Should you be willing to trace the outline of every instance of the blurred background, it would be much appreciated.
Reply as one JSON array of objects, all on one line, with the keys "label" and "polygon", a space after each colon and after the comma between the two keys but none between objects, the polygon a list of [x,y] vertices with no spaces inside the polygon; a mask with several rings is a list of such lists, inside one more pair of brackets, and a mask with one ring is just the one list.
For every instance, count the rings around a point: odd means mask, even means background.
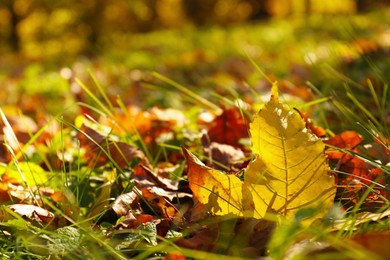
[{"label": "blurred background", "polygon": [[275,17],[308,16],[312,14],[350,14],[367,11],[376,8],[380,8],[390,2],[389,0],[344,0],[340,1],[322,0],[118,0],[114,1],[104,0],[91,0],[87,1],[63,0],[56,1],[44,0],[1,0],[0,5],[0,45],[0,52],[20,52],[30,58],[38,59],[47,56],[70,54],[80,54],[95,55],[107,48],[123,44],[122,35],[130,33],[143,32],[149,32],[155,30],[216,25],[224,26],[267,19]]},{"label": "blurred background", "polygon": [[[323,95],[338,95],[333,90],[347,81],[363,90],[369,78],[377,89],[389,80],[390,66],[388,61],[390,44],[390,21],[389,0],[197,0],[90,0],[86,1],[66,0],[0,0],[0,83],[3,89],[0,95],[0,104],[19,108],[29,114],[46,113],[58,113],[78,101],[88,103],[88,99],[74,79],[78,78],[93,90],[97,86],[88,74],[90,70],[114,102],[119,94],[125,103],[148,107],[155,106],[183,108],[186,101],[169,85],[156,79],[150,72],[155,71],[176,81],[219,104],[222,96],[231,101],[239,96],[247,102],[255,102],[252,87],[256,93],[262,93],[270,86],[253,66],[244,52],[265,70],[270,78],[279,80],[283,92],[291,93],[307,100],[313,97],[307,86],[308,81],[322,91]],[[210,88],[214,94],[210,98]]]}]

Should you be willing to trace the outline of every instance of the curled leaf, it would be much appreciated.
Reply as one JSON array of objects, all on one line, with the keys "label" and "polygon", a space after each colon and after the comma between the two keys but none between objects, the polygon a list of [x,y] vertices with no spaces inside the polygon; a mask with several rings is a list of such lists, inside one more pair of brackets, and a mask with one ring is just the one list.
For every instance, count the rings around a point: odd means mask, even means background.
[{"label": "curled leaf", "polygon": [[13,204],[8,206],[8,208],[15,212],[17,214],[24,218],[25,218],[31,221],[46,223],[50,223],[54,221],[56,219],[56,215],[53,213],[43,208],[37,206],[24,204]]}]

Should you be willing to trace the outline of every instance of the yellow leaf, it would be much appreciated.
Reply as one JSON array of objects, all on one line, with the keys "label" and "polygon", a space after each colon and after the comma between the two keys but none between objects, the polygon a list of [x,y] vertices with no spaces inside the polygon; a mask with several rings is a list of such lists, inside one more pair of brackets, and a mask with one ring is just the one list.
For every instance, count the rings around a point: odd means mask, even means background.
[{"label": "yellow leaf", "polygon": [[264,215],[266,211],[273,212],[286,216],[294,214],[298,208],[308,206],[317,206],[321,204],[330,205],[333,201],[336,189],[333,178],[328,173],[328,169],[323,142],[307,129],[303,120],[300,116],[292,112],[286,107],[279,103],[277,86],[273,85],[271,100],[259,111],[250,127],[252,144],[252,151],[258,156],[248,165],[245,175],[244,186],[246,191],[250,190],[256,210],[260,215]]},{"label": "yellow leaf", "polygon": [[183,147],[183,153],[188,163],[189,168],[188,171],[188,181],[194,197],[201,203],[205,205],[209,212],[218,215],[226,215],[231,213],[239,216],[243,216],[242,185],[242,181],[237,177],[233,175],[227,175],[222,172],[215,170],[204,165],[201,161],[185,148]]}]

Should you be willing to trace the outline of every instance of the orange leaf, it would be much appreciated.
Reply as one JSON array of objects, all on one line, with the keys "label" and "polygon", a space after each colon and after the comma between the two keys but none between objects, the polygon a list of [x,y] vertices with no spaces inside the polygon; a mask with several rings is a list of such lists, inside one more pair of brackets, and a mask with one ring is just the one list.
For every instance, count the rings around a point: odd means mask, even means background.
[{"label": "orange leaf", "polygon": [[163,260],[186,260],[187,258],[181,254],[177,252],[171,252],[169,253],[163,257]]},{"label": "orange leaf", "polygon": [[347,149],[353,148],[360,144],[363,140],[363,137],[356,132],[352,131],[348,130],[350,131],[345,131],[333,137],[329,138],[326,142],[327,143],[334,146],[341,148],[349,148]]},{"label": "orange leaf", "polygon": [[388,250],[388,246],[390,243],[390,231],[388,230],[384,230],[386,231],[372,232],[357,235],[353,237],[352,236],[352,240],[365,248],[370,251],[380,256],[384,259],[390,259],[390,251]]},{"label": "orange leaf", "polygon": [[[388,192],[385,188],[385,181],[383,171],[360,158],[351,154],[341,151],[334,151],[327,154],[330,161],[337,165],[338,175],[337,185],[339,185],[337,197],[343,204],[347,208],[352,207],[359,201],[366,191],[368,186],[372,187],[363,204],[362,209],[371,211],[381,207],[384,203],[383,198],[388,198]],[[355,153],[360,154],[363,150],[358,146],[364,139],[357,133],[353,131],[346,131],[329,139],[327,143],[334,146],[347,149]],[[387,159],[384,152],[382,152],[382,147],[378,144],[364,145],[364,152],[367,152],[376,159],[380,159],[386,161]]]},{"label": "orange leaf", "polygon": [[185,148],[183,146],[182,150],[188,164],[188,181],[194,197],[201,203],[206,206],[206,208],[211,214],[221,215],[234,214],[241,217],[247,211],[248,207],[253,210],[250,200],[243,199],[242,181],[237,176],[224,173],[206,166],[194,155]]},{"label": "orange leaf", "polygon": [[305,122],[305,124],[306,128],[310,129],[314,135],[315,134],[318,137],[323,137],[326,135],[326,131],[321,127],[314,125],[314,122],[309,118],[309,114],[307,113],[302,112],[299,110],[295,108],[295,109],[300,115]]}]

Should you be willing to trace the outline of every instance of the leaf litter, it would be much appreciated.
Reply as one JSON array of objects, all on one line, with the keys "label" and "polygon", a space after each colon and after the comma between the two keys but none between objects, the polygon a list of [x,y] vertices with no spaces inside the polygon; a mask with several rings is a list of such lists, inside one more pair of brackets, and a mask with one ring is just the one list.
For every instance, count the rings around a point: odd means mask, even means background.
[{"label": "leaf litter", "polygon": [[[52,248],[61,249],[58,255],[70,255],[63,244],[75,249],[82,240],[78,229],[71,228],[69,224],[76,221],[75,214],[83,214],[90,217],[89,224],[102,232],[115,248],[127,256],[136,256],[138,252],[157,245],[170,238],[179,247],[239,257],[255,257],[266,255],[268,245],[273,233],[285,219],[295,219],[307,208],[314,211],[303,219],[323,219],[335,198],[346,213],[358,205],[361,211],[375,212],[386,204],[389,198],[382,166],[389,162],[388,139],[382,134],[371,144],[363,144],[364,138],[354,131],[348,131],[326,138],[326,132],[311,121],[304,112],[295,113],[278,101],[278,88],[274,85],[270,102],[264,105],[252,120],[235,107],[221,109],[222,113],[208,122],[199,122],[205,131],[197,146],[178,134],[177,127],[185,127],[185,119],[173,110],[166,111],[156,108],[149,111],[132,112],[137,119],[135,124],[124,117],[120,121],[134,134],[138,132],[145,145],[155,152],[159,144],[157,140],[162,134],[172,132],[175,136],[173,144],[186,145],[181,147],[182,153],[170,150],[167,165],[150,161],[144,150],[127,141],[121,140],[118,129],[111,128],[112,132],[104,134],[85,124],[80,126],[74,139],[80,150],[79,157],[68,161],[68,167],[78,167],[90,175],[82,192],[89,194],[95,209],[89,209],[78,202],[70,207],[69,203],[77,202],[77,189],[68,187],[70,192],[62,193],[58,186],[51,188],[45,187],[53,176],[40,181],[32,180],[26,183],[3,163],[1,169],[1,200],[9,206],[2,206],[1,221],[12,223],[12,219],[20,217],[33,226],[47,224],[63,235],[74,232],[74,238],[61,240],[56,247],[49,239],[42,242]],[[30,141],[23,126],[15,124],[12,130],[19,143],[10,147],[16,152]],[[46,170],[30,161],[31,167],[22,168],[23,173],[31,172],[33,176],[44,175]],[[2,146],[0,157],[2,161],[11,165],[15,162],[7,146]],[[385,220],[389,214],[367,215],[357,222]],[[376,165],[363,158],[369,156],[380,159]],[[363,245],[364,234],[351,239]],[[37,127],[29,127],[28,136],[38,133]],[[333,227],[342,230],[341,225],[349,225],[340,220]],[[253,147],[248,147],[241,140],[250,138]],[[3,130],[2,136],[8,140],[11,133]],[[202,155],[202,161],[193,154],[190,149]],[[362,245],[375,252],[384,253],[370,246]],[[45,141],[38,137],[33,147]],[[388,235],[383,233],[373,234],[375,238]],[[6,234],[11,237],[12,228]],[[135,250],[133,255],[126,250]],[[59,215],[57,209],[64,209]],[[103,119],[101,124],[108,123]]]}]

